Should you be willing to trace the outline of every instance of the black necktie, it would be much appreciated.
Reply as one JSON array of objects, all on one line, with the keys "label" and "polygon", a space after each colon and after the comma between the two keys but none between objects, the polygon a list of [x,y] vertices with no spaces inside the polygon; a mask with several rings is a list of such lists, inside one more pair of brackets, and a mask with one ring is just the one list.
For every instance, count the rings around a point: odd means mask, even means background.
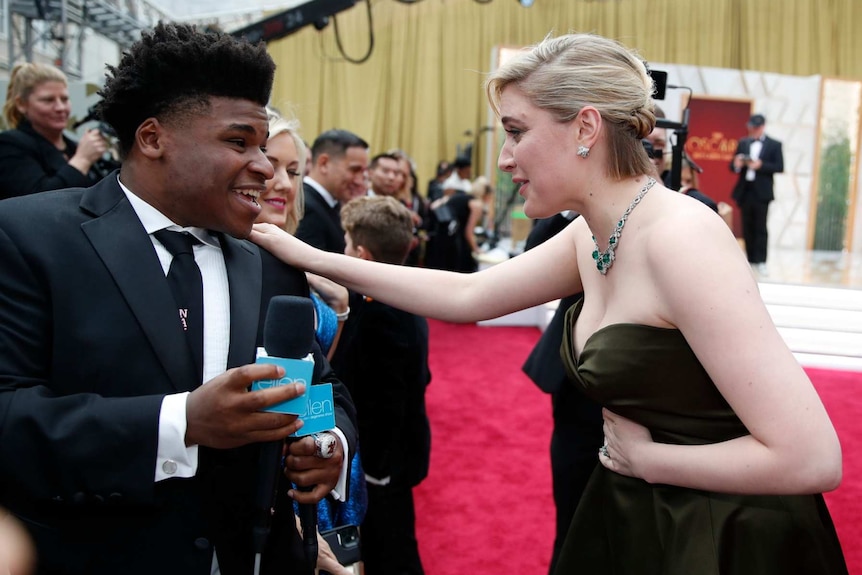
[{"label": "black necktie", "polygon": [[193,245],[200,243],[193,235],[183,232],[176,232],[163,229],[152,234],[173,256],[167,277],[177,305],[180,325],[186,335],[197,368],[198,382],[202,381],[203,365],[203,286],[200,270],[194,258]]}]

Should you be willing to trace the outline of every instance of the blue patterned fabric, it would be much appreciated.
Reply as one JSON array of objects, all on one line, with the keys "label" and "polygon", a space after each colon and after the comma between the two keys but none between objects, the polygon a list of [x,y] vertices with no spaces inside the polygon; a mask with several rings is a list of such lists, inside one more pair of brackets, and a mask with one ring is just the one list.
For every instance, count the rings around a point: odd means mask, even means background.
[{"label": "blue patterned fabric", "polygon": [[[318,530],[322,532],[337,527],[345,525],[361,525],[364,518],[367,506],[367,495],[365,478],[357,442],[357,450],[352,457],[348,481],[349,493],[347,501],[337,501],[328,495],[318,503]],[[337,332],[338,322],[335,311],[319,298],[316,294],[312,293],[312,300],[315,308],[317,319],[316,337],[325,355],[328,353]],[[299,513],[298,505],[294,501],[295,512]]]},{"label": "blue patterned fabric", "polygon": [[335,311],[319,298],[313,291],[311,295],[317,318],[316,338],[324,354],[328,354],[337,332],[338,323]]},{"label": "blue patterned fabric", "polygon": [[362,525],[367,507],[367,498],[366,483],[358,449],[352,459],[349,480],[349,496],[346,502],[335,501],[331,496],[327,496],[318,503],[318,530],[323,531],[345,525]]}]

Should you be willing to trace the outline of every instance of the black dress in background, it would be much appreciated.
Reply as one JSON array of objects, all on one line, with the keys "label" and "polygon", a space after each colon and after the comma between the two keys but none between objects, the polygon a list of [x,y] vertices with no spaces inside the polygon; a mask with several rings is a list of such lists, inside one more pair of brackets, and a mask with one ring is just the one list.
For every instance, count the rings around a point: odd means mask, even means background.
[{"label": "black dress in background", "polygon": [[449,196],[442,209],[438,208],[433,210],[431,215],[432,231],[429,235],[429,239],[426,257],[426,266],[431,268],[459,272],[473,272],[478,269],[478,265],[472,254],[472,250],[464,234],[470,215],[470,202],[473,196],[459,190]]}]

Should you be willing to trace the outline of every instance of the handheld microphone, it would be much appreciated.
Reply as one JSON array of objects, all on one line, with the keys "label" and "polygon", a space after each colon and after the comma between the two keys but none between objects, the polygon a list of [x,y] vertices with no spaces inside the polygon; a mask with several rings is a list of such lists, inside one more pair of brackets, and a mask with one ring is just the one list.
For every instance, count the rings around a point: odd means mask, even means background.
[{"label": "handheld microphone", "polygon": [[[293,359],[304,359],[311,351],[315,335],[313,302],[308,298],[281,295],[273,297],[269,304],[264,324],[263,339],[264,348],[269,356]],[[259,476],[256,503],[256,520],[253,530],[255,553],[259,555],[263,550],[270,532],[271,516],[278,484],[283,469],[282,456],[284,441],[273,441],[261,445],[259,461]],[[314,544],[313,566],[316,562],[317,546],[316,505],[300,505],[300,514],[307,554],[309,550],[307,539],[309,532]]]}]

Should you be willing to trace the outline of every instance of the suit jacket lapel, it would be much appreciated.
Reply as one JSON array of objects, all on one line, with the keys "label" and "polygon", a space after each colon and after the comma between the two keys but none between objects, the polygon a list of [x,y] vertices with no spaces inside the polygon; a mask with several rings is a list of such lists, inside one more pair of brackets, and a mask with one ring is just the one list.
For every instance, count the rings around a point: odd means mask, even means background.
[{"label": "suit jacket lapel", "polygon": [[225,235],[219,235],[226,265],[230,292],[230,343],[228,359],[228,368],[242,365],[254,361],[255,349],[261,313],[262,266],[257,246]]},{"label": "suit jacket lapel", "polygon": [[81,203],[81,209],[96,216],[82,225],[82,229],[113,277],[119,290],[131,309],[177,391],[190,391],[199,385],[193,360],[183,333],[179,328],[174,300],[152,243],[136,214],[120,188],[115,175],[104,178],[99,184],[85,191]]},{"label": "suit jacket lapel", "polygon": [[333,247],[337,246],[343,235],[340,217],[340,207],[337,203],[335,207],[330,206],[320,193],[313,187],[305,182],[304,187],[306,206],[306,210],[315,209],[320,213],[328,228],[328,235],[335,243]]}]

